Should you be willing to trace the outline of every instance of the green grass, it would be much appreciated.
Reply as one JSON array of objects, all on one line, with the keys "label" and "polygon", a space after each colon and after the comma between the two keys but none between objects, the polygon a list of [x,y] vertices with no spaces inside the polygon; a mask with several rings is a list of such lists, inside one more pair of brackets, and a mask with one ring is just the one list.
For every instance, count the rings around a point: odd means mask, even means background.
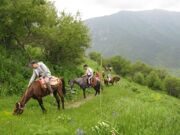
[{"label": "green grass", "polygon": [[[62,134],[63,135],[78,134],[85,133],[89,135],[96,134],[106,135],[110,135],[114,133],[121,135],[180,135],[180,100],[161,93],[152,91],[146,87],[135,84],[136,83],[129,82],[123,79],[120,83],[112,87],[106,87],[100,96],[94,97],[84,102],[83,103],[84,99],[82,99],[82,92],[78,103],[82,102],[81,106],[76,106],[76,108],[70,108],[63,110],[57,111],[56,106],[52,97],[48,97],[44,99],[44,104],[47,110],[48,110],[47,114],[42,114],[41,110],[36,101],[32,100],[27,104],[25,111],[22,116],[12,116],[12,112],[15,102],[20,98],[15,96],[12,97],[0,98],[0,134],[5,135],[58,135]],[[72,106],[78,102],[66,102],[66,107]]]}]

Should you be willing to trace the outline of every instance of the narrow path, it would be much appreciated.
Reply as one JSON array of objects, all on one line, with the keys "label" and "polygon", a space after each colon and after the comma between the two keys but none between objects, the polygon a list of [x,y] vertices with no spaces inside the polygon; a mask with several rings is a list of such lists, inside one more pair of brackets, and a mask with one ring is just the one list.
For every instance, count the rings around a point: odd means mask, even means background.
[{"label": "narrow path", "polygon": [[73,108],[77,108],[81,106],[81,105],[94,98],[96,96],[92,95],[90,95],[85,98],[87,99],[83,99],[73,102],[68,103],[64,106],[68,109]]}]

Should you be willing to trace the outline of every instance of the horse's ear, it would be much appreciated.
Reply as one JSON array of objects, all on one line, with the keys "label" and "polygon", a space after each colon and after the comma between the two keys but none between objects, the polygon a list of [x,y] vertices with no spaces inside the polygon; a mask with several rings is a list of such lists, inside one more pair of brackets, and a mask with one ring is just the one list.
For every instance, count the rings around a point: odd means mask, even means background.
[{"label": "horse's ear", "polygon": [[19,106],[18,101],[16,104],[16,108],[20,107]]}]

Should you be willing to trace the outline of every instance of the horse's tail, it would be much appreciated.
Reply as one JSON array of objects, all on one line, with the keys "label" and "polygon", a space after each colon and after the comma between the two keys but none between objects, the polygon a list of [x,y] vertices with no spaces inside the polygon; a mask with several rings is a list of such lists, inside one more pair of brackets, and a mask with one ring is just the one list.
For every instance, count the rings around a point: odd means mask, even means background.
[{"label": "horse's tail", "polygon": [[65,83],[64,78],[61,78],[62,84],[62,89],[64,96],[66,94]]}]

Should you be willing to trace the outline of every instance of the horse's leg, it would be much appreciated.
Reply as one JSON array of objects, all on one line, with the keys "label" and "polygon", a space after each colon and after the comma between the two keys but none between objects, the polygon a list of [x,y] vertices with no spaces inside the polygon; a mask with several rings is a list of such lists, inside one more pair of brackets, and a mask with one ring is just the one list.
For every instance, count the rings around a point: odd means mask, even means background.
[{"label": "horse's leg", "polygon": [[39,98],[37,99],[40,106],[44,114],[46,111],[46,109],[44,107],[42,98]]},{"label": "horse's leg", "polygon": [[85,99],[86,98],[85,89],[83,89],[83,93]]},{"label": "horse's leg", "polygon": [[101,89],[101,85],[98,90],[98,94],[100,94]]},{"label": "horse's leg", "polygon": [[94,88],[95,90],[95,96],[96,96],[98,92],[96,87]]},{"label": "horse's leg", "polygon": [[54,96],[56,100],[57,104],[58,110],[60,109],[60,100],[58,95],[56,94],[58,93],[54,93]]},{"label": "horse's leg", "polygon": [[103,91],[104,87],[101,81],[100,83],[100,91]]},{"label": "horse's leg", "polygon": [[97,83],[96,88],[96,95],[99,94],[100,94],[101,87],[101,83],[99,83],[101,82]]},{"label": "horse's leg", "polygon": [[62,87],[59,87],[57,91],[60,98],[61,98],[62,108],[63,110],[64,108],[64,96],[62,91]]},{"label": "horse's leg", "polygon": [[62,109],[64,109],[64,96],[60,97],[61,99],[62,105]]}]

